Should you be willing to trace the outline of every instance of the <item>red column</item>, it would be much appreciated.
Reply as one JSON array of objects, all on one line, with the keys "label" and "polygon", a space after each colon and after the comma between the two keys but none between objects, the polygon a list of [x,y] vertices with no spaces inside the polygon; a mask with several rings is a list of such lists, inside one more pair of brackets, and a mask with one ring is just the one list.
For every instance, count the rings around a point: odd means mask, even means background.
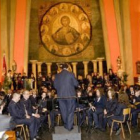
[{"label": "red column", "polygon": [[138,0],[130,0],[130,15],[131,29],[132,45],[133,62],[134,76],[135,77],[137,77],[136,67],[136,63],[139,59],[140,62],[140,1]]},{"label": "red column", "polygon": [[23,72],[24,68],[24,52],[25,40],[25,36],[26,20],[26,0],[17,0],[16,7],[16,11],[15,26],[15,32],[14,47],[14,60],[16,61],[17,65],[17,72]]},{"label": "red column", "polygon": [[118,71],[117,70],[117,65],[116,61],[118,56],[120,56],[120,48],[118,35],[117,28],[116,18],[114,6],[113,0],[102,0],[104,1],[104,5],[105,19],[107,27],[108,41],[109,42],[110,54],[107,55],[110,55],[111,61],[111,65],[114,72]]},{"label": "red column", "polygon": [[[0,82],[1,84],[2,74],[2,59],[1,46],[1,6],[0,9]],[[0,1],[0,7],[1,5],[1,0]]]}]

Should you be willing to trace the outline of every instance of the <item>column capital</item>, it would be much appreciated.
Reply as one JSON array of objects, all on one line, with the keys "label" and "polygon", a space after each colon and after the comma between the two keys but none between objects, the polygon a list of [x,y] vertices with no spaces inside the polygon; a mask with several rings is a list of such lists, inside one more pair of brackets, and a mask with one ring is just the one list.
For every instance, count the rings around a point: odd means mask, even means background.
[{"label": "column capital", "polygon": [[77,62],[73,62],[70,64],[74,65],[77,65]]},{"label": "column capital", "polygon": [[83,61],[83,64],[86,65],[90,62],[88,61]]},{"label": "column capital", "polygon": [[91,59],[92,63],[97,63],[97,60],[92,60]]},{"label": "column capital", "polygon": [[37,60],[30,60],[31,63],[34,64],[38,62]]},{"label": "column capital", "polygon": [[103,61],[104,59],[102,56],[101,58],[97,58],[98,61]]},{"label": "column capital", "polygon": [[46,64],[46,65],[51,66],[53,64],[49,62],[47,63]]},{"label": "column capital", "polygon": [[43,62],[37,62],[37,65],[42,65]]}]

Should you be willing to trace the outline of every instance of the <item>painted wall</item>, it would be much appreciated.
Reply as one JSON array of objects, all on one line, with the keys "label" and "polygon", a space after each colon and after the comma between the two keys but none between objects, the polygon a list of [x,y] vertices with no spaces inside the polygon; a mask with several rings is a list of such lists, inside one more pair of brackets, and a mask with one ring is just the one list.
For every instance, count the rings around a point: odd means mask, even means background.
[{"label": "painted wall", "polygon": [[[0,9],[0,81],[1,83],[2,75],[2,59],[1,46],[1,6]],[[1,4],[1,0],[0,1],[0,6]]]},{"label": "painted wall", "polygon": [[113,0],[103,0],[104,2],[104,7],[105,17],[107,29],[108,39],[110,51],[110,54],[107,55],[110,55],[111,61],[111,66],[115,73],[117,70],[117,65],[116,61],[118,56],[120,56],[120,48],[118,34],[117,29],[117,25],[115,15],[114,5]]},{"label": "painted wall", "polygon": [[139,61],[140,61],[140,0],[130,0],[130,13],[131,29],[132,45],[133,60],[134,76],[135,77],[137,77],[138,76],[136,70],[136,62]]},{"label": "painted wall", "polygon": [[[16,7],[15,29],[14,42],[14,58],[17,63],[18,69],[17,67],[17,72],[22,72],[24,69],[24,53],[25,41],[26,17],[26,10],[27,0],[17,0]],[[111,56],[111,64],[114,71],[118,70],[117,69],[116,64],[116,60],[117,58],[120,54],[120,48],[118,36],[116,19],[115,15],[114,6],[113,0],[103,0],[104,4],[104,9],[105,19],[107,27],[108,41],[109,42],[110,54],[107,54]],[[140,60],[140,0],[130,0],[130,6],[129,4],[130,12],[131,30],[133,58],[133,65],[132,63],[134,70],[134,77],[138,76],[136,73],[136,61]],[[0,83],[1,81],[2,65],[1,40],[1,29],[0,30]],[[1,7],[0,9],[0,19],[1,19]],[[37,13],[37,10],[36,12],[34,7],[32,10]],[[1,3],[1,0],[0,0],[0,4],[2,7]],[[1,24],[1,20],[0,20],[0,24]]]},{"label": "painted wall", "polygon": [[26,20],[26,0],[17,0],[16,6],[16,10],[15,25],[15,32],[14,47],[14,60],[16,61],[17,65],[17,72],[23,72],[24,70],[24,56],[25,58],[24,54],[25,40],[25,36]]}]

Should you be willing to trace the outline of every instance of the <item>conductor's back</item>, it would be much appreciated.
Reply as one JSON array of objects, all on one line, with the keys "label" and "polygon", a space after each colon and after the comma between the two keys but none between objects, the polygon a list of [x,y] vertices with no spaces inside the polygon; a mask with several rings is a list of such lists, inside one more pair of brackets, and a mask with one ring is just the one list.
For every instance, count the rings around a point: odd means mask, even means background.
[{"label": "conductor's back", "polygon": [[59,106],[63,120],[64,124],[64,126],[67,130],[71,131],[73,129],[73,125],[74,113],[76,106],[76,100],[73,98],[69,98],[76,95],[75,87],[78,86],[78,82],[75,77],[73,73],[68,71],[68,65],[64,64],[66,65],[63,65],[63,69],[60,73],[56,75],[54,82],[54,87],[56,88],[58,97],[65,98],[63,99],[59,99]]},{"label": "conductor's back", "polygon": [[54,87],[56,88],[58,97],[69,97],[74,96],[76,95],[75,88],[76,87],[78,86],[78,82],[75,77],[73,73],[68,71],[64,69],[63,71],[62,69],[62,72],[56,75],[54,82]]}]

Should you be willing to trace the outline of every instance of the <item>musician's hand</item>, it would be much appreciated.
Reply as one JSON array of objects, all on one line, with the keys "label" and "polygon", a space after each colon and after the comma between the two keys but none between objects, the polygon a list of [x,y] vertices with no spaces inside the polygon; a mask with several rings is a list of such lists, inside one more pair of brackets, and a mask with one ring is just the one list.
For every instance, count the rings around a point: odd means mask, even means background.
[{"label": "musician's hand", "polygon": [[93,104],[89,103],[89,106],[92,107],[92,105]]},{"label": "musician's hand", "polygon": [[28,119],[32,118],[28,115],[26,115],[26,118]]},{"label": "musician's hand", "polygon": [[133,103],[137,102],[136,101],[136,99],[133,99]]},{"label": "musician's hand", "polygon": [[93,106],[91,106],[91,109],[93,110],[97,109]]},{"label": "musician's hand", "polygon": [[0,107],[0,113],[1,115],[4,107],[2,104]]},{"label": "musician's hand", "polygon": [[34,117],[39,118],[40,118],[40,115],[39,114],[35,114]]},{"label": "musician's hand", "polygon": [[33,109],[37,109],[37,107],[33,106]]},{"label": "musician's hand", "polygon": [[104,115],[108,114],[107,113],[107,110],[105,108],[104,110]]},{"label": "musician's hand", "polygon": [[42,112],[46,112],[47,110],[47,108],[43,108],[42,111]]}]

